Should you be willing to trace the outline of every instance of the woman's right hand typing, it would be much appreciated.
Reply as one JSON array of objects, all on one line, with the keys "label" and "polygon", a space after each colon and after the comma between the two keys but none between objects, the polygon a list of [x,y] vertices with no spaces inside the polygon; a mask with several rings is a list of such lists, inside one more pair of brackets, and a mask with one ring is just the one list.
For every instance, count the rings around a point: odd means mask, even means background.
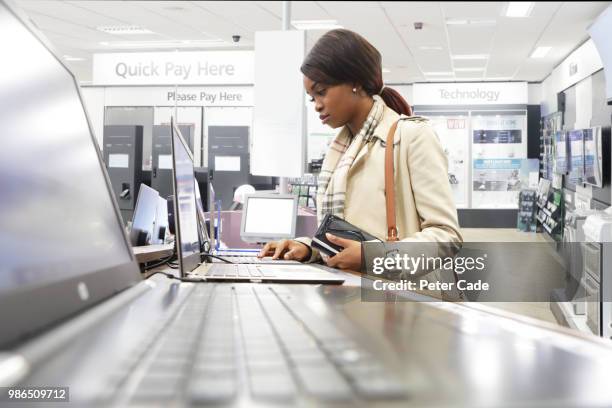
[{"label": "woman's right hand typing", "polygon": [[270,256],[274,259],[281,259],[290,260],[305,261],[309,259],[311,252],[310,248],[306,244],[293,240],[282,240],[278,241],[267,242],[258,255],[259,258]]}]

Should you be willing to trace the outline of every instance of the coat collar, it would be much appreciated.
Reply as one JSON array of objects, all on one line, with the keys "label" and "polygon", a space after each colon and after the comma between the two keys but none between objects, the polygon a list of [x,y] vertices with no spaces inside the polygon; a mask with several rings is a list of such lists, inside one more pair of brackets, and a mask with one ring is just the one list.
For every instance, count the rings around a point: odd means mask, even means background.
[{"label": "coat collar", "polygon": [[[372,142],[368,143],[360,150],[352,164],[351,169],[359,165],[360,163],[365,157],[373,146],[377,143],[377,139],[382,141],[386,141],[389,130],[394,122],[399,119],[400,115],[385,105],[381,121],[375,129],[373,133],[373,137]],[[394,143],[395,144],[399,142],[399,136],[396,132]]]}]

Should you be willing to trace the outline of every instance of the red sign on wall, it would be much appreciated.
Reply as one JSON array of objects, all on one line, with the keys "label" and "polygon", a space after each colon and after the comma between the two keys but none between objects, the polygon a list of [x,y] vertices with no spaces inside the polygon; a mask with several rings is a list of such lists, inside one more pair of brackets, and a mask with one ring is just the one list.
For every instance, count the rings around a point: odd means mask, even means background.
[{"label": "red sign on wall", "polygon": [[447,119],[447,128],[450,129],[465,129],[465,119]]}]

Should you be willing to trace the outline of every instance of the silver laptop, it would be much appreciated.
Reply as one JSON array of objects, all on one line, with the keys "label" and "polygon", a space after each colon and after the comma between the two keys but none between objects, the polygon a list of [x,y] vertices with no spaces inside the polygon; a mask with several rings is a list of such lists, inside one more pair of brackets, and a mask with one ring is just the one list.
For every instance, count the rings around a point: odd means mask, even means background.
[{"label": "silver laptop", "polygon": [[132,246],[140,246],[156,244],[163,244],[163,234],[160,239],[160,233],[165,234],[165,228],[163,225],[163,211],[166,210],[166,219],[165,223],[167,227],[167,208],[162,208],[166,201],[160,197],[158,192],[154,189],[142,183],[140,186],[131,224],[129,235]]},{"label": "silver laptop", "polygon": [[342,273],[329,271],[321,267],[301,264],[287,265],[274,262],[262,264],[250,264],[228,263],[209,263],[202,263],[202,259],[206,259],[208,254],[202,252],[199,235],[203,233],[199,227],[193,166],[193,160],[191,153],[175,123],[171,119],[173,170],[173,186],[174,192],[176,244],[180,273],[183,278],[198,281],[275,282],[308,283],[321,283],[340,284],[346,281]]}]

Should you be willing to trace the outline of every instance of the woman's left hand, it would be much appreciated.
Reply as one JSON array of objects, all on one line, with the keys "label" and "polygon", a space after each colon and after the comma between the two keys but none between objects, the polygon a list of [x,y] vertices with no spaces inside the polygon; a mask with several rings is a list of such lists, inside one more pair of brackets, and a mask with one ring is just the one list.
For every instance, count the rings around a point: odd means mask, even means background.
[{"label": "woman's left hand", "polygon": [[328,258],[326,261],[327,266],[334,268],[359,272],[361,270],[362,258],[362,253],[361,242],[342,238],[327,233],[326,236],[329,241],[344,248],[341,252],[332,257]]}]

